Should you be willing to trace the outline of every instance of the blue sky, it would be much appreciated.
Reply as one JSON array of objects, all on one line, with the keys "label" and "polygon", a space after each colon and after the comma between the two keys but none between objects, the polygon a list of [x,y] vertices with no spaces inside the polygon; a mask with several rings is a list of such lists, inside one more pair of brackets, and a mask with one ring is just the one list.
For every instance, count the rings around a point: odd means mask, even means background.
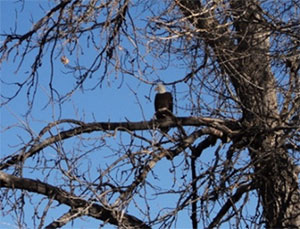
[{"label": "blue sky", "polygon": [[[63,104],[61,108],[55,104],[48,105],[50,91],[48,86],[49,82],[50,69],[49,54],[47,54],[42,66],[39,71],[40,80],[37,88],[38,92],[33,109],[30,115],[26,116],[27,107],[26,94],[24,90],[12,101],[1,108],[1,158],[14,153],[19,147],[19,143],[28,141],[31,136],[25,131],[29,126],[36,134],[50,122],[58,119],[71,118],[88,122],[105,122],[110,121],[114,122],[127,120],[134,121],[150,120],[153,116],[154,109],[153,104],[154,91],[151,85],[145,84],[129,75],[122,76],[118,74],[105,80],[102,86],[90,91],[83,92],[79,90]],[[34,53],[26,58],[21,68],[16,73],[16,66],[18,62],[13,62],[13,54],[8,61],[1,66],[1,79],[7,82],[13,82],[17,79],[25,79],[34,58]],[[32,26],[28,18],[32,17],[36,22],[43,14],[38,5],[43,5],[47,8],[47,1],[26,1],[25,8],[18,16],[18,33],[24,33]],[[73,78],[67,74],[68,68],[61,63],[58,57],[54,63],[55,69],[54,75],[56,79],[55,84],[62,92],[74,84]],[[1,0],[1,33],[6,32],[15,25],[14,8],[14,1],[7,1]],[[149,76],[153,81],[163,74],[166,83],[181,77],[189,71],[188,69],[180,69],[182,62],[175,63],[171,67],[165,70],[158,70]],[[159,185],[172,185],[172,177],[168,171],[172,166],[170,162],[162,159],[155,168],[155,174],[159,174],[159,179],[150,178],[151,183]],[[65,228],[75,227],[80,228],[94,228],[99,226],[100,222],[87,217],[74,220],[74,224],[70,223]],[[159,197],[151,196],[157,200],[152,207],[157,210],[170,206],[175,203],[170,195]],[[189,228],[191,224],[186,211],[182,211],[178,216],[177,228]],[[93,176],[97,176],[97,168],[105,165],[96,153],[93,158],[93,166],[90,171]],[[1,219],[0,228],[14,228],[15,223],[11,216],[7,215]],[[34,226],[32,219],[33,210],[31,206],[26,204],[25,218],[29,229]],[[28,169],[23,176],[37,180],[42,174],[40,172]],[[92,62],[93,51],[85,48],[84,59],[86,63]],[[62,214],[57,210],[50,210],[50,214],[45,225]],[[1,94],[11,95],[12,91],[7,85],[1,84]],[[184,84],[179,85],[176,89],[179,99],[181,94],[186,89]],[[43,153],[50,157],[55,155],[55,151],[48,149]],[[179,157],[174,160],[174,165],[182,163],[184,157]],[[179,109],[175,109],[176,115],[189,116]],[[108,140],[112,147],[118,147],[112,138]],[[71,140],[65,143],[65,147],[71,146],[75,142]],[[208,160],[214,151],[206,150]],[[134,207],[130,207],[129,214],[135,215]],[[60,206],[61,211],[65,212],[68,208],[64,206]],[[51,177],[50,182],[62,182]],[[145,135],[149,136],[152,132],[145,131]],[[91,136],[97,137],[101,133],[95,133]],[[82,169],[87,169],[87,165],[82,164]],[[125,141],[129,141],[128,137],[123,135]],[[39,201],[41,198],[33,198],[33,201]],[[72,57],[69,57],[71,62],[76,60]],[[93,81],[86,86],[92,85]],[[157,62],[153,58],[153,63]],[[181,186],[180,182],[176,185]]]},{"label": "blue sky", "polygon": [[[120,75],[106,80],[101,88],[97,87],[94,91],[81,93],[80,89],[64,103],[61,111],[56,104],[46,106],[49,100],[50,91],[48,86],[50,65],[46,55],[43,65],[39,70],[40,80],[38,87],[38,95],[35,100],[32,112],[29,116],[25,116],[28,107],[26,99],[26,90],[22,90],[20,94],[13,100],[9,103],[1,107],[1,157],[4,157],[17,151],[21,142],[30,140],[30,136],[25,129],[29,126],[37,134],[48,123],[58,119],[71,118],[89,122],[97,121],[101,122],[112,121],[126,121],[124,120],[137,121],[148,120],[152,118],[154,110],[152,100],[154,96],[154,91],[151,85],[146,85],[141,83],[136,79],[130,76],[125,76],[124,82],[120,88],[122,80]],[[4,63],[1,67],[1,79],[8,83],[15,82],[15,80],[23,79],[27,76],[34,57],[34,53],[26,58],[21,68],[16,73],[16,65],[19,63],[13,61],[13,55],[10,56],[9,61]],[[32,17],[35,22],[43,15],[41,10],[38,5],[47,6],[47,1],[27,1],[24,10],[18,14],[17,33],[23,33],[29,30],[32,26],[28,18]],[[1,0],[1,33],[8,32],[15,26],[14,1],[5,1]],[[65,74],[68,70],[58,59],[55,65],[55,76],[58,80],[56,86],[63,91],[74,83],[70,76]],[[87,217],[74,220],[74,224],[66,224],[66,228],[75,226],[77,228],[91,228],[98,227],[100,222]],[[156,173],[160,174],[160,180],[165,186],[170,180],[168,173],[171,163],[164,160],[157,165],[156,169]],[[25,220],[27,228],[32,228],[34,225],[32,221],[33,209],[29,203],[25,205]],[[15,228],[15,220],[9,214],[1,219],[0,228]],[[163,198],[159,197],[159,199],[153,207],[159,209],[165,206],[171,206],[174,202],[171,197]],[[64,206],[60,206],[57,210],[50,210],[50,215],[45,225],[65,212],[68,208]],[[30,169],[25,172],[24,176],[33,179],[39,179],[40,173]],[[1,93],[8,96],[13,94],[11,87],[1,83]],[[185,219],[178,222],[178,226],[183,227],[189,227],[190,221]],[[173,75],[172,80],[179,73],[171,70],[161,72],[166,75]],[[87,49],[84,54],[86,63],[89,63],[90,56]],[[45,151],[46,155],[52,156],[56,153],[50,149]],[[37,199],[35,196],[32,200],[37,202],[40,201],[41,195]],[[134,209],[128,213],[135,215]],[[54,177],[49,181],[57,182]],[[184,212],[180,214],[187,217]],[[108,224],[105,228],[111,228]],[[151,97],[151,102],[147,97]]]}]

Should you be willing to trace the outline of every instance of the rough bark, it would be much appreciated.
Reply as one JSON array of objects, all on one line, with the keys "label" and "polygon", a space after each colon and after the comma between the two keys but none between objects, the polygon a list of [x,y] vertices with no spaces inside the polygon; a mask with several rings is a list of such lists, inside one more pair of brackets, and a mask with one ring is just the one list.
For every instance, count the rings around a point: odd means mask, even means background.
[{"label": "rough bark", "polygon": [[[190,73],[179,79],[167,76],[158,77],[173,86],[177,109],[199,117],[175,117],[171,119],[134,122],[85,122],[72,119],[65,119],[51,122],[37,134],[33,123],[27,122],[25,128],[32,138],[23,140],[15,153],[7,155],[0,163],[0,176],[0,185],[8,215],[15,209],[21,209],[15,215],[22,217],[24,211],[22,203],[12,202],[10,193],[17,198],[16,189],[42,195],[49,201],[41,216],[36,209],[34,218],[40,221],[40,228],[44,226],[48,209],[55,200],[71,208],[45,228],[61,227],[83,215],[122,227],[148,227],[155,225],[166,228],[175,228],[179,212],[192,205],[191,219],[194,229],[202,222],[204,227],[215,228],[227,222],[232,226],[248,227],[248,223],[257,226],[264,223],[267,228],[300,228],[300,200],[298,174],[300,170],[294,163],[293,158],[297,159],[299,135],[300,86],[299,77],[299,29],[297,14],[297,1],[287,1],[223,0],[183,0],[165,1],[167,7],[161,11],[162,2],[158,1],[159,9],[150,9],[147,1],[132,2],[128,0],[100,1],[66,0],[58,3],[24,34],[6,34],[0,50],[0,62],[4,62],[15,54],[15,59],[21,58],[17,73],[24,61],[32,51],[38,50],[25,81],[17,76],[12,94],[4,98],[2,104],[6,104],[13,100],[27,88],[28,116],[34,113],[32,109],[40,77],[39,70],[49,49],[53,43],[49,87],[52,94],[49,103],[60,106],[80,88],[85,92],[94,90],[84,89],[87,82],[93,82],[102,87],[103,81],[113,73],[135,76],[141,82],[149,84],[155,83],[149,74],[172,65],[167,64],[160,67],[150,64],[151,71],[143,69],[150,63],[146,59],[154,54],[156,61],[171,62],[173,54],[184,59],[184,68],[191,68]],[[55,88],[56,52],[61,55],[61,61],[74,79],[74,86],[66,91]],[[171,165],[169,170],[174,182],[170,187],[155,186],[150,180],[156,175],[155,166],[165,158]],[[72,54],[87,34],[88,45],[98,50],[94,59],[85,67],[86,57],[78,55],[75,66]],[[160,196],[171,194],[176,206],[153,213],[152,190]],[[249,202],[252,190],[256,190],[259,196],[255,216],[245,213],[245,208]],[[146,29],[135,18],[134,9],[146,7]],[[142,221],[127,213],[128,207],[136,204],[142,214]],[[180,96],[190,94],[191,102],[186,109],[181,107]],[[33,179],[23,178],[28,171],[40,172],[47,175]],[[46,183],[55,176],[57,170],[60,174],[58,179],[67,180],[55,186]],[[175,93],[182,82],[188,87],[187,93]],[[119,147],[108,152],[112,136]],[[160,140],[161,128],[174,128],[168,134],[164,133]],[[175,158],[182,155],[185,161],[177,167]],[[213,152],[210,163],[202,163],[202,159]],[[282,1],[287,9],[286,15],[280,10]],[[82,170],[78,169],[81,163],[92,166]],[[145,205],[134,202],[141,197],[145,199]],[[106,159],[115,157],[114,161],[104,166]],[[291,24],[286,24],[284,18],[291,15]],[[274,9],[262,4],[276,3]],[[213,100],[212,104],[207,104],[207,94]],[[273,42],[277,32],[279,37],[279,43]],[[278,74],[277,64],[284,70]],[[129,40],[134,47],[126,47]],[[213,146],[217,149],[212,150],[203,151]],[[48,158],[53,149],[55,155]],[[260,213],[261,207],[264,211],[263,218]],[[60,95],[57,102],[54,94]],[[60,164],[66,161],[67,168]],[[250,154],[244,159],[245,151]],[[280,47],[282,40],[286,47]],[[147,47],[145,59],[143,51]],[[183,128],[190,125],[196,128]],[[19,225],[24,225],[21,218]],[[187,175],[192,170],[192,176]]]},{"label": "rough bark", "polygon": [[[120,212],[109,210],[102,206],[98,204],[90,202],[78,197],[63,190],[48,184],[35,180],[23,178],[19,178],[5,173],[0,171],[0,188],[6,187],[7,188],[19,189],[26,190],[47,196],[50,200],[52,198],[62,204],[69,206],[78,214],[78,211],[82,215],[87,215],[118,226],[128,228],[151,228],[140,220],[133,216],[127,214],[123,214]],[[121,220],[117,217],[122,215]]]},{"label": "rough bark", "polygon": [[201,1],[194,1],[182,0],[176,2],[183,13],[193,26],[201,31],[201,38],[211,47],[220,66],[229,78],[236,92],[237,97],[239,98],[243,115],[242,124],[247,132],[247,140],[243,144],[248,150],[252,159],[255,172],[254,182],[258,185],[257,191],[262,201],[267,228],[300,228],[300,195],[298,185],[297,167],[293,163],[288,152],[281,143],[284,141],[284,136],[283,131],[267,131],[282,124],[278,112],[276,92],[275,78],[271,71],[270,62],[267,54],[269,49],[269,31],[266,23],[261,15],[261,9],[257,1],[249,0],[234,0],[230,2],[230,10],[234,19],[233,25],[235,30],[235,37],[231,38],[228,26],[218,23],[214,16],[214,6],[205,11],[202,8]]}]

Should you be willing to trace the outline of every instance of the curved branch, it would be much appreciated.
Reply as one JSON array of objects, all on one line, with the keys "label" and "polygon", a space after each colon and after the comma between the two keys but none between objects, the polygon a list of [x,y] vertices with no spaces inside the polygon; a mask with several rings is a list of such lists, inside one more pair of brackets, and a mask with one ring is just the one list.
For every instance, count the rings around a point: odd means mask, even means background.
[{"label": "curved branch", "polygon": [[[70,0],[64,0],[66,1],[61,1],[59,4],[54,7],[43,17],[36,23],[34,24],[33,29],[26,33],[22,35],[8,35],[3,44],[0,48],[0,53],[3,52],[3,56],[4,55],[7,48],[7,44],[13,41],[13,40],[17,40],[18,41],[13,48],[16,46],[19,46],[21,43],[29,38],[41,28],[45,23],[47,21],[51,18],[54,13],[65,8],[67,4],[68,4],[72,1]],[[0,64],[3,58],[4,57],[1,57],[0,62]],[[11,47],[10,51],[12,49]]]},{"label": "curved branch", "polygon": [[187,137],[183,139],[177,144],[175,149],[171,150],[169,150],[169,153],[167,158],[170,159],[171,159],[176,156],[187,148],[191,146],[195,141],[197,139],[201,136],[206,135],[213,135],[213,136],[222,138],[224,133],[214,128],[208,127],[209,128],[204,128],[193,132],[192,134]]},{"label": "curved branch", "polygon": [[[218,119],[209,118],[193,117],[179,117],[174,120],[166,120],[158,121],[154,120],[137,122],[102,122],[84,123],[79,121],[67,119],[54,122],[49,124],[42,130],[37,138],[22,148],[20,154],[12,156],[4,162],[0,164],[0,170],[6,169],[11,166],[23,161],[30,157],[31,157],[43,149],[56,142],[63,140],[86,133],[89,133],[97,131],[125,131],[144,130],[153,129],[158,127],[166,127],[187,126],[207,126],[212,127],[220,132],[222,136],[222,132],[227,135],[233,135],[233,130],[237,128],[237,123],[231,120],[227,121],[222,120]],[[62,123],[74,123],[79,126],[65,131],[61,131],[56,135],[49,137],[41,142],[42,136],[53,127]],[[172,155],[177,155],[183,150],[190,145],[190,139],[188,138],[181,143],[180,142],[181,150],[177,147],[176,151],[172,152]],[[200,130],[200,133],[195,137],[202,135],[203,130]],[[27,150],[26,149],[27,147],[31,147]]]},{"label": "curved branch", "polygon": [[239,201],[243,194],[248,192],[251,190],[255,189],[255,185],[252,183],[248,184],[246,184],[239,187],[233,196],[229,197],[228,199],[219,212],[213,220],[208,227],[209,228],[215,228],[220,222],[222,218],[228,211],[230,207],[234,206],[235,203]]},{"label": "curved branch", "polygon": [[114,225],[126,227],[145,228],[151,228],[142,221],[131,215],[123,214],[122,221],[120,222],[115,218],[116,213],[103,207],[98,204],[90,202],[69,193],[64,190],[42,182],[31,179],[25,178],[19,178],[15,176],[10,175],[0,171],[0,187],[19,189],[25,190],[47,196],[48,198],[52,198],[62,204],[68,205],[73,209],[80,209],[81,214],[87,215],[92,217]]},{"label": "curved branch", "polygon": [[47,229],[60,228],[78,217],[82,216],[82,212],[74,209],[71,209],[71,210],[64,214],[56,220],[52,222],[44,228]]}]

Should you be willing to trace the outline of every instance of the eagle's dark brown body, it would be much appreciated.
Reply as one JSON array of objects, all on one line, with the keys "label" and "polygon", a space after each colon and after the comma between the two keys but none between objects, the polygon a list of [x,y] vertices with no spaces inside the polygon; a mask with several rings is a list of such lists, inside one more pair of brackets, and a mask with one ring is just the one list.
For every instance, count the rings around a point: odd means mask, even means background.
[{"label": "eagle's dark brown body", "polygon": [[[155,97],[154,103],[155,107],[155,116],[157,120],[159,120],[172,119],[173,115],[172,113],[173,111],[173,98],[171,93],[166,91],[164,85],[160,84],[158,84],[155,90],[158,92]],[[160,128],[161,130],[162,131],[166,133],[170,129],[167,127],[165,128]]]},{"label": "eagle's dark brown body", "polygon": [[160,93],[156,94],[155,99],[155,109],[156,113],[155,114],[157,119],[163,119],[169,116],[173,111],[173,100],[172,95],[170,92],[166,92],[164,93]]}]

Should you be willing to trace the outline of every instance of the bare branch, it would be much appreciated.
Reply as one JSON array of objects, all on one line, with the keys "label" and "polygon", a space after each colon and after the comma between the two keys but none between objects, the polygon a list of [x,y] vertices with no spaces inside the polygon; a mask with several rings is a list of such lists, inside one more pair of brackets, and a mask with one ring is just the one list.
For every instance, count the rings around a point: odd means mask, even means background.
[{"label": "bare branch", "polygon": [[209,225],[208,228],[215,228],[217,224],[218,225],[229,209],[230,208],[234,206],[234,204],[238,202],[242,196],[244,194],[254,189],[255,187],[253,183],[249,183],[251,184],[244,184],[237,188],[235,194],[228,198],[227,202],[225,203],[216,216],[213,220]]},{"label": "bare branch", "polygon": [[[208,118],[184,117],[178,117],[177,120],[164,120],[160,122],[152,120],[147,122],[146,121],[138,122],[107,122],[101,123],[97,122],[93,123],[84,123],[79,121],[73,120],[62,120],[49,124],[42,130],[37,138],[33,142],[29,142],[21,151],[22,152],[18,155],[13,156],[5,161],[5,162],[0,164],[0,170],[6,169],[12,165],[26,160],[26,159],[31,157],[43,149],[54,143],[80,135],[84,133],[89,133],[99,131],[122,131],[145,130],[159,127],[176,127],[177,125],[188,126],[203,126],[207,125],[215,128],[219,128],[219,137],[221,137],[225,134],[222,133],[223,130],[227,136],[234,132],[229,129],[233,127],[234,122],[230,121],[226,122],[221,120]],[[64,123],[73,123],[81,126],[77,127],[68,130],[59,132],[58,134],[41,141],[42,136],[54,126]],[[179,144],[181,149],[177,148],[176,152],[171,153],[175,156],[191,144],[198,137],[202,135],[211,133],[211,131],[205,131],[201,130],[192,135],[192,141],[188,137],[184,142]],[[27,151],[27,147],[30,147]]]},{"label": "bare branch", "polygon": [[25,178],[19,178],[15,176],[10,175],[0,171],[0,181],[1,187],[18,189],[25,190],[36,193],[44,195],[50,198],[53,198],[61,204],[69,205],[73,209],[77,209],[81,214],[91,216],[95,218],[118,226],[119,225],[136,228],[138,227],[149,228],[145,223],[139,220],[133,216],[127,214],[123,214],[123,217],[121,223],[115,218],[115,214],[114,212],[103,207],[96,203],[90,202],[69,193],[63,190],[43,182]]}]

